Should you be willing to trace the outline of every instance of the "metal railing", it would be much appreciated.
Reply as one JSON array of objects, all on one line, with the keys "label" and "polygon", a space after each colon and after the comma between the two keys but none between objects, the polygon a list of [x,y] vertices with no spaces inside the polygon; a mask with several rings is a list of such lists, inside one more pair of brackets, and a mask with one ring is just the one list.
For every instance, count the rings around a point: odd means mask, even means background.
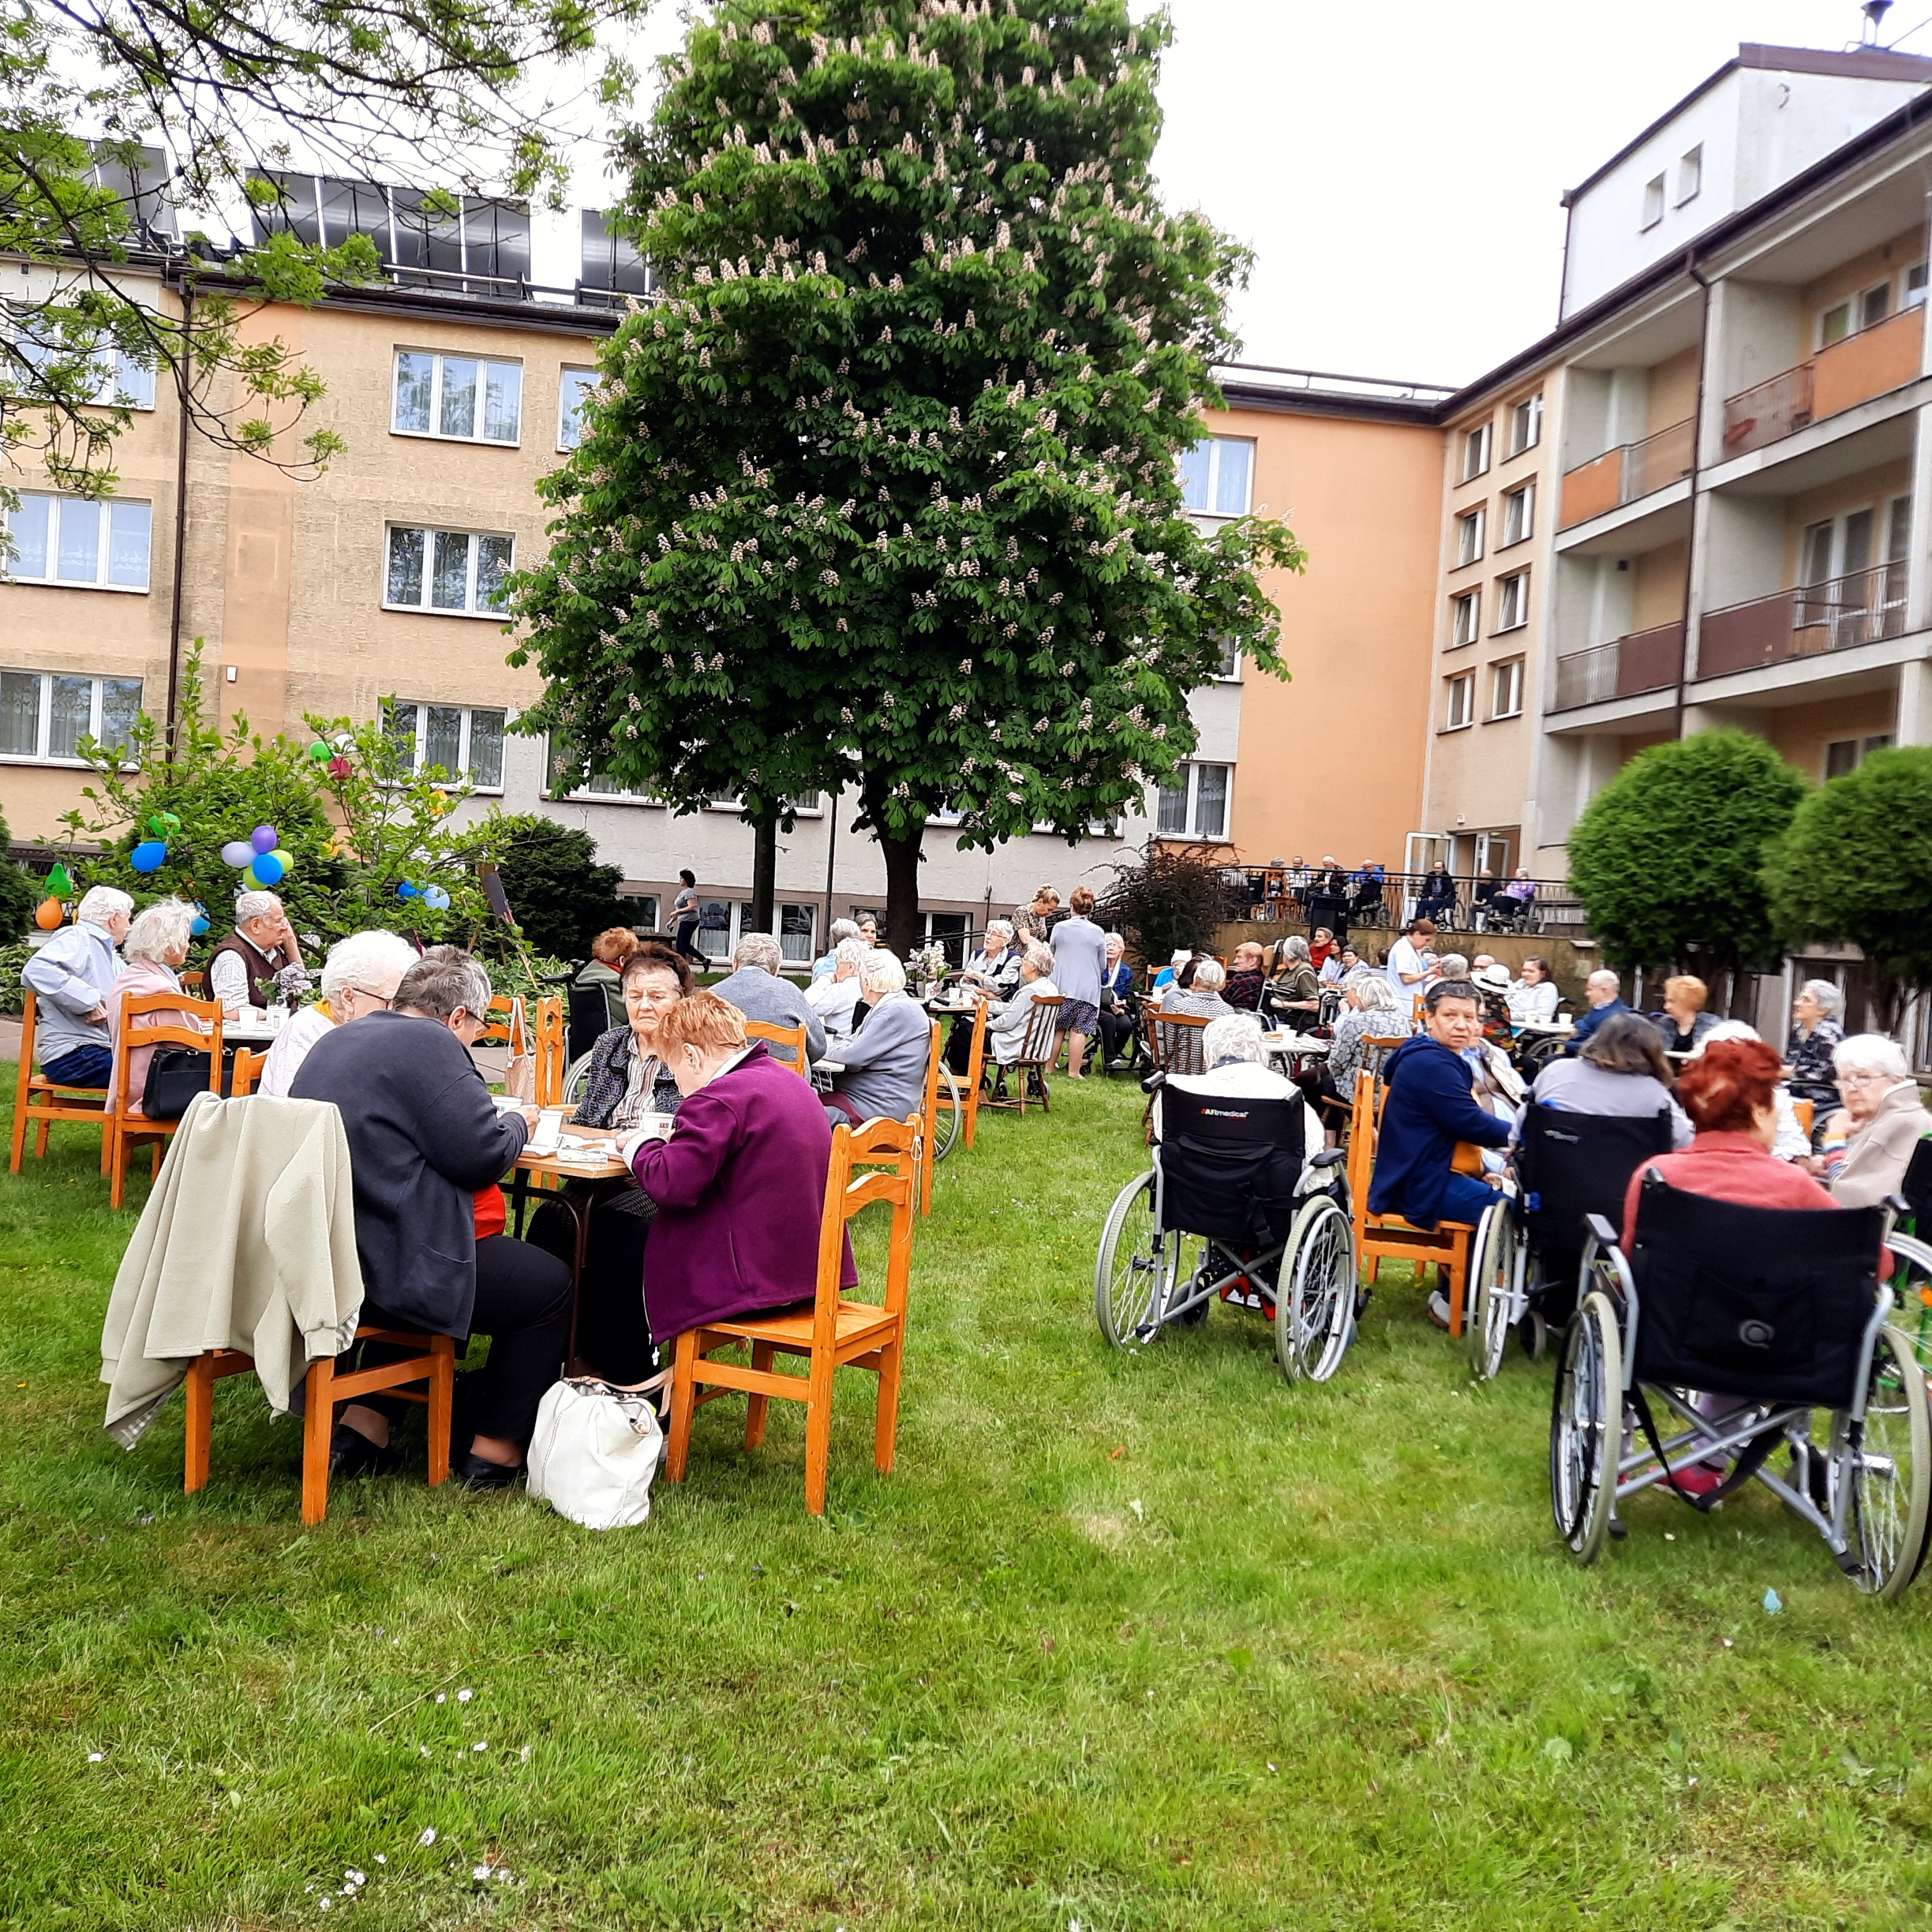
[{"label": "metal railing", "polygon": [[1899,637],[1905,631],[1908,564],[1898,560],[1705,614],[1701,623],[1696,676],[1701,680]]},{"label": "metal railing", "polygon": [[1690,474],[1694,466],[1695,424],[1687,418],[1640,440],[1616,447],[1565,473],[1562,481],[1559,527],[1566,529],[1643,498]]},{"label": "metal railing", "polygon": [[1809,426],[1813,420],[1814,365],[1808,361],[1724,400],[1723,454],[1727,459],[1762,447]]},{"label": "metal railing", "polygon": [[1670,687],[1676,683],[1682,672],[1685,628],[1680,621],[1625,636],[1596,646],[1559,656],[1556,660],[1555,689],[1550,711],[1557,712]]},{"label": "metal railing", "polygon": [[1319,878],[1301,883],[1292,869],[1246,867],[1249,922],[1275,923],[1305,932],[1324,926],[1338,934],[1379,931],[1391,940],[1409,919],[1424,912],[1445,930],[1468,933],[1503,932],[1577,938],[1587,932],[1583,904],[1570,893],[1566,881],[1537,880],[1533,897],[1526,902],[1499,898],[1507,876],[1386,873],[1376,888],[1354,883],[1341,897],[1324,889]]}]

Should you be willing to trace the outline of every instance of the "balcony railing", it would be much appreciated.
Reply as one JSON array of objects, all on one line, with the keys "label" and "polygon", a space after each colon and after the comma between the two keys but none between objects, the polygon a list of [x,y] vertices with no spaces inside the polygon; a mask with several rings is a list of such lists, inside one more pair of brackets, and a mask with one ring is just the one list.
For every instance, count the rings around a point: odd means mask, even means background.
[{"label": "balcony railing", "polygon": [[1922,373],[1924,306],[1916,305],[1820,350],[1816,356],[1725,400],[1723,450],[1727,459],[1761,448],[1862,402],[1908,385]]},{"label": "balcony railing", "polygon": [[1690,474],[1694,464],[1694,421],[1688,419],[1664,429],[1643,440],[1617,447],[1594,459],[1566,473],[1563,479],[1559,528],[1567,528],[1647,496]]},{"label": "balcony railing", "polygon": [[1908,566],[1897,561],[1705,614],[1701,623],[1697,675],[1702,680],[1900,636],[1905,627]]},{"label": "balcony railing", "polygon": [[1610,642],[1558,657],[1552,713],[1667,688],[1676,684],[1682,672],[1685,631],[1683,623],[1678,622],[1625,636]]}]

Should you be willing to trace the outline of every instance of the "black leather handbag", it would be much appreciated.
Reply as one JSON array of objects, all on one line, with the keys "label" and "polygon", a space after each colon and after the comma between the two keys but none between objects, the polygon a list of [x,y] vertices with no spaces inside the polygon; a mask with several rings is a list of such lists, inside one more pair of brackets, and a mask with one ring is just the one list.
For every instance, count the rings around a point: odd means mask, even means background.
[{"label": "black leather handbag", "polygon": [[[144,1118],[153,1120],[179,1120],[197,1095],[209,1089],[210,1056],[208,1051],[164,1045],[155,1050],[148,1065],[142,1100]],[[232,1057],[225,1054],[221,1091],[227,1094],[232,1083]]]}]

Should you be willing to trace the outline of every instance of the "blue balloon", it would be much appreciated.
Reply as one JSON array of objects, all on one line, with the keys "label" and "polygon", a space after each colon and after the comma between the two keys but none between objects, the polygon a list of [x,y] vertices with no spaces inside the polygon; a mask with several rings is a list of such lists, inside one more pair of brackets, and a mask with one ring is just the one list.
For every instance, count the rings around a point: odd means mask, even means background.
[{"label": "blue balloon", "polygon": [[444,889],[432,886],[425,889],[421,896],[429,907],[432,910],[441,911],[448,909],[451,904],[450,895]]},{"label": "blue balloon", "polygon": [[195,914],[190,926],[191,935],[198,937],[204,934],[210,928],[210,923],[204,908],[200,902],[196,902]]},{"label": "blue balloon", "polygon": [[223,844],[220,855],[223,863],[235,870],[244,870],[252,863],[256,856],[253,847],[246,841],[234,841]]},{"label": "blue balloon", "polygon": [[137,873],[146,874],[157,871],[166,860],[168,848],[164,842],[159,841],[145,841],[137,845],[131,854],[130,864]]},{"label": "blue balloon", "polygon": [[398,897],[405,900],[421,897],[418,889],[412,883],[406,881],[399,883],[397,889]]},{"label": "blue balloon", "polygon": [[271,852],[256,854],[252,860],[253,873],[264,888],[271,887],[279,883],[284,875],[285,868],[281,859]]}]

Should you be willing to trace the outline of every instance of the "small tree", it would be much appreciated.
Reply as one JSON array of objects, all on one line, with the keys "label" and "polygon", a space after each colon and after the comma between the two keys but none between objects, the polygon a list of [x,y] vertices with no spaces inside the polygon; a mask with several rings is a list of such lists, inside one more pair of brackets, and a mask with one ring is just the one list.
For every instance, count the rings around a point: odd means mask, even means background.
[{"label": "small tree", "polygon": [[1586,808],[1569,839],[1570,882],[1585,903],[1591,930],[1612,964],[1623,968],[1674,964],[1711,979],[1777,955],[1777,934],[1762,874],[1767,846],[1789,826],[1807,781],[1762,739],[1739,729],[1726,728],[1654,747],[1638,754]]},{"label": "small tree", "polygon": [[631,919],[616,899],[623,874],[620,867],[597,863],[596,844],[586,832],[538,815],[496,814],[485,822],[483,829],[498,865],[508,902],[526,940],[540,952],[567,959],[582,958],[597,932]]},{"label": "small tree", "polygon": [[1221,876],[1221,867],[1206,848],[1170,846],[1151,840],[1133,861],[1114,866],[1114,881],[1095,909],[1100,923],[1121,932],[1130,952],[1147,964],[1163,964],[1177,949],[1205,949],[1228,913],[1228,889]]},{"label": "small tree", "polygon": [[41,884],[23,867],[6,856],[12,837],[3,812],[0,812],[0,945],[19,938],[27,931],[37,900],[46,895]]},{"label": "small tree", "polygon": [[1788,828],[1770,848],[1763,871],[1773,918],[1793,938],[1844,941],[1856,945],[1871,964],[1885,1026],[1895,1031],[1911,993],[1932,989],[1932,747],[1875,751],[1854,772],[1832,781],[1804,799]]}]

